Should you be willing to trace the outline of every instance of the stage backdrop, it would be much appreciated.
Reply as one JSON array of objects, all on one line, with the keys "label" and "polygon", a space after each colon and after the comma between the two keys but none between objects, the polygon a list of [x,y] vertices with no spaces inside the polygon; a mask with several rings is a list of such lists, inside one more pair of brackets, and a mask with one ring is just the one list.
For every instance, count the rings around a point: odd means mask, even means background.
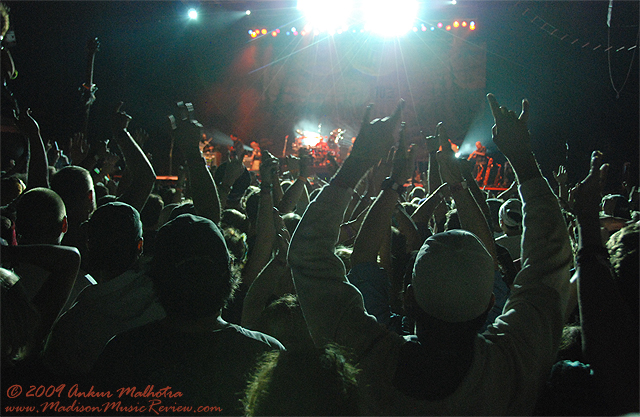
[{"label": "stage backdrop", "polygon": [[319,131],[325,136],[335,128],[346,129],[345,137],[356,136],[367,103],[375,103],[373,117],[389,115],[401,97],[406,101],[402,119],[407,122],[407,135],[416,141],[421,131],[433,132],[437,123],[443,120],[453,141],[461,142],[474,118],[484,105],[486,73],[486,50],[483,43],[477,46],[462,38],[419,32],[401,40],[375,40],[362,34],[348,34],[332,38],[282,36],[275,38],[267,36],[250,41],[235,58],[226,73],[216,81],[207,93],[205,104],[210,124],[239,137],[246,143],[256,139],[266,148],[281,155],[286,136],[295,137],[295,129]]}]

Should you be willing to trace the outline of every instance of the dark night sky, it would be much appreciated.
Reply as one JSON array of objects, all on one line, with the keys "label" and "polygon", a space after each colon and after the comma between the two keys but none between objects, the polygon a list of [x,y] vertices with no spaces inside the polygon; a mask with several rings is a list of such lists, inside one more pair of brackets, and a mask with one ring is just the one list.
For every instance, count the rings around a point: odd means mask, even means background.
[{"label": "dark night sky", "polygon": [[[194,101],[198,118],[208,119],[197,110],[208,88],[224,75],[229,63],[248,41],[247,28],[258,23],[274,28],[297,18],[292,2],[275,1],[253,2],[202,2],[198,24],[184,20],[185,12],[194,2],[41,2],[9,1],[13,28],[16,32],[17,46],[12,50],[20,74],[11,87],[21,106],[32,108],[45,136],[61,140],[75,129],[79,98],[78,88],[83,81],[86,41],[91,37],[98,36],[102,46],[96,58],[95,81],[98,86],[97,100],[92,109],[91,131],[96,137],[107,138],[107,115],[114,102],[125,101],[124,109],[134,117],[132,128],[143,127],[153,133],[161,131],[164,118],[176,100]],[[433,10],[432,20],[459,16],[475,18],[479,27],[475,39],[487,44],[487,92],[493,92],[504,105],[518,109],[521,97],[527,97],[532,104],[531,127],[536,153],[546,174],[565,161],[565,143],[569,144],[569,168],[572,182],[585,175],[591,150],[600,148],[612,164],[611,177],[615,177],[622,162],[632,161],[634,183],[638,181],[639,106],[638,56],[626,50],[636,43],[638,31],[638,2],[614,1],[611,35],[611,68],[616,87],[621,87],[631,63],[630,76],[618,100],[611,85],[607,57],[607,1],[563,2],[467,2],[459,0],[457,6],[441,7]],[[238,20],[233,17],[246,8],[253,8],[252,15]],[[548,33],[554,29],[569,35],[563,40]],[[483,123],[487,123],[488,109],[478,109]],[[622,45],[625,50],[612,52]]]}]

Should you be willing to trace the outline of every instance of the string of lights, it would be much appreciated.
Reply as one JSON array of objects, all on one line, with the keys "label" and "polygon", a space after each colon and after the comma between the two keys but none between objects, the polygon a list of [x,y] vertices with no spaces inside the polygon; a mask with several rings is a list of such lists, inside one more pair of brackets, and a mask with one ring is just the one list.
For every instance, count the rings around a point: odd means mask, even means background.
[{"label": "string of lights", "polygon": [[[288,36],[316,36],[328,34],[331,35],[339,35],[351,33],[353,34],[360,33],[367,33],[371,32],[363,27],[349,27],[337,29],[330,31],[316,29],[311,25],[308,24],[299,29],[294,26],[285,30],[281,30],[281,28],[269,29],[263,27],[248,30],[249,37],[253,38],[257,38],[265,36],[277,37],[281,35]],[[440,30],[445,31],[465,30],[470,32],[475,30],[479,27],[475,20],[462,20],[458,19],[450,22],[439,22],[432,24],[427,24],[423,23],[419,25],[412,26],[410,30],[415,33]]]},{"label": "string of lights", "polygon": [[587,49],[595,51],[599,50],[608,53],[612,50],[616,52],[629,51],[634,51],[638,45],[636,37],[636,44],[628,47],[623,45],[621,46],[605,45],[593,43],[585,39],[581,39],[573,36],[549,23],[544,19],[532,11],[526,7],[521,16],[525,18],[532,24],[549,35],[569,44],[583,49]]}]

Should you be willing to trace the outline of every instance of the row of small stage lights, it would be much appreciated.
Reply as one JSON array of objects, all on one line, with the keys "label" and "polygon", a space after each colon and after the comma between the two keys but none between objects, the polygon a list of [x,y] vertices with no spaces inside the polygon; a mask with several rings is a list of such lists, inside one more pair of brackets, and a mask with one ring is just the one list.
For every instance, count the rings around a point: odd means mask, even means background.
[{"label": "row of small stage lights", "polygon": [[[463,29],[473,31],[477,28],[475,21],[462,21],[456,20],[450,24],[446,24],[439,22],[434,25],[429,25],[422,24],[419,26],[414,26],[410,29],[414,32],[425,32],[429,30],[434,31],[438,29],[449,31],[459,29]],[[286,36],[304,36],[310,34],[317,36],[323,32],[315,31],[310,25],[306,25],[300,32],[296,27],[292,27],[283,34]],[[265,28],[260,29],[252,29],[248,31],[248,33],[252,39],[270,34],[272,37],[276,37],[284,33],[278,28],[274,30],[268,30]],[[365,32],[365,29],[347,29],[340,29],[327,33],[330,35],[348,33],[361,33]]]}]

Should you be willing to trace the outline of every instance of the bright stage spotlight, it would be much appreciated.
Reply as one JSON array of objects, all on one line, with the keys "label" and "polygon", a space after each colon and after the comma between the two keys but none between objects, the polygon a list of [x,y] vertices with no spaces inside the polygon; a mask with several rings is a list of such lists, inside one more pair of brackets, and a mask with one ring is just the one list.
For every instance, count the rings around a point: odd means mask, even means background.
[{"label": "bright stage spotlight", "polygon": [[417,17],[419,9],[419,2],[416,0],[397,0],[392,3],[387,0],[372,0],[365,3],[367,8],[364,12],[365,18],[365,29],[374,33],[384,36],[400,36],[410,30]]},{"label": "bright stage spotlight", "polygon": [[247,16],[251,14],[251,10],[246,10],[245,14],[247,15]]},{"label": "bright stage spotlight", "polygon": [[197,10],[192,8],[193,9],[189,9],[188,13],[188,17],[193,20],[197,19],[198,18],[198,14]]},{"label": "bright stage spotlight", "polygon": [[320,32],[331,32],[335,33],[338,29],[346,30],[348,28],[350,16],[353,14],[353,0],[298,0],[297,5],[297,9],[303,13],[306,19],[305,31],[310,32],[306,27],[307,26],[313,27],[314,30]]}]

